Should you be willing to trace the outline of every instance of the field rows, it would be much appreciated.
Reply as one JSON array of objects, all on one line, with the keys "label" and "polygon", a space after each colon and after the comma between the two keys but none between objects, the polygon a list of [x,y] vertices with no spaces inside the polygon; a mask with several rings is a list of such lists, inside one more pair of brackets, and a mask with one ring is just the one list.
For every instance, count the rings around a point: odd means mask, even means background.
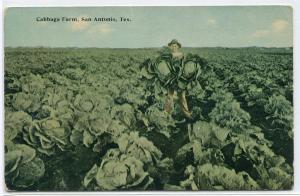
[{"label": "field rows", "polygon": [[157,49],[97,49],[21,48],[15,49],[7,48],[5,52],[5,177],[7,187],[12,190],[65,190],[69,191],[120,190],[280,190],[291,189],[293,185],[293,74],[292,51],[284,49],[251,48],[237,49],[213,48],[196,48],[184,49],[185,53],[197,54],[206,59],[209,64],[201,69],[198,87],[188,91],[187,100],[193,114],[193,120],[186,119],[181,112],[176,98],[172,115],[168,115],[163,109],[165,98],[165,91],[150,84],[141,74],[140,67],[145,60],[156,56]]}]

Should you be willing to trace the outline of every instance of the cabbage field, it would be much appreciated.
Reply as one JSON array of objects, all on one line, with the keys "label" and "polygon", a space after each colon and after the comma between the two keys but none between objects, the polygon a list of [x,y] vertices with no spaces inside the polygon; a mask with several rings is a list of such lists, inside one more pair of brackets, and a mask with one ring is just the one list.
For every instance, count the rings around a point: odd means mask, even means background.
[{"label": "cabbage field", "polygon": [[189,88],[186,96],[189,107],[192,112],[192,119],[187,119],[181,112],[177,93],[174,98],[174,109],[171,115],[164,111],[165,91],[155,84],[151,85],[142,68],[146,61],[157,56],[159,49],[108,49],[86,48],[5,48],[5,174],[6,190],[29,191],[79,191],[170,190],[180,191],[189,190],[288,190],[293,188],[293,48],[252,48],[183,48],[182,52],[198,55],[207,61],[202,67],[195,87]]}]

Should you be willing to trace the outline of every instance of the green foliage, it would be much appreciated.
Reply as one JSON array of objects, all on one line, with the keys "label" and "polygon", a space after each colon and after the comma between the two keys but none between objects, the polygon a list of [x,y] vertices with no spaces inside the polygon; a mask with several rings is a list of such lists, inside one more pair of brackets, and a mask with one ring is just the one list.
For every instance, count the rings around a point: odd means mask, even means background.
[{"label": "green foliage", "polygon": [[36,182],[44,175],[45,169],[43,161],[40,158],[36,157],[36,150],[24,144],[12,144],[8,146],[9,151],[5,155],[5,171],[6,183],[10,184],[16,187],[23,188],[28,187],[32,185]]},{"label": "green foliage", "polygon": [[187,167],[185,173],[188,177],[188,179],[180,183],[182,186],[192,190],[255,190],[259,189],[259,186],[247,173],[243,172],[236,173],[235,171],[222,166],[217,166],[207,163],[196,168],[192,168],[192,166]]},{"label": "green foliage", "polygon": [[122,154],[119,150],[115,149],[110,149],[103,158],[100,166],[98,168],[95,164],[86,176],[84,180],[84,185],[87,187],[94,177],[96,181],[96,185],[93,187],[97,190],[120,190],[124,189],[145,190],[153,181],[147,172],[144,171],[143,166],[143,162],[129,155]]},{"label": "green foliage", "polygon": [[154,106],[150,106],[145,113],[145,116],[143,120],[148,129],[148,131],[156,131],[164,135],[169,138],[174,130],[175,132],[175,124],[174,120],[167,112],[159,110],[158,108]]},{"label": "green foliage", "polygon": [[227,127],[232,129],[233,131],[238,132],[242,132],[244,128],[245,127],[250,125],[250,115],[245,111],[241,109],[240,104],[235,100],[234,100],[230,94],[229,94],[224,97],[221,98],[221,100],[215,99],[219,101],[217,102],[215,107],[211,112],[209,115],[213,122],[223,127]]},{"label": "green foliage", "polygon": [[265,110],[268,115],[266,118],[272,120],[272,124],[276,124],[277,126],[282,127],[286,130],[287,130],[289,138],[290,137],[292,137],[293,117],[293,113],[291,104],[284,96],[280,95],[274,95],[269,98],[267,103],[264,108],[265,108]]},{"label": "green foliage", "polygon": [[201,66],[205,66],[207,62],[202,58],[197,55],[189,54],[183,59],[173,58],[171,53],[167,53],[163,52],[155,59],[148,59],[142,64],[141,68],[141,72],[142,76],[148,80],[149,85],[157,85],[164,88],[168,88],[180,90],[191,89],[198,84],[197,81],[198,78],[201,73]]},{"label": "green foliage", "polygon": [[32,117],[28,114],[24,112],[21,111],[17,112],[12,112],[6,111],[5,114],[5,131],[4,133],[5,143],[9,142],[16,138],[18,134],[22,132],[23,130],[23,128],[27,129],[30,125],[31,126],[32,121]]},{"label": "green foliage", "polygon": [[120,137],[117,139],[117,143],[121,152],[134,157],[142,161],[143,163],[148,164],[153,164],[159,161],[162,156],[162,154],[159,149],[158,149],[154,146],[152,142],[148,141],[145,137],[139,137],[137,132],[130,132],[130,134],[124,134]]},{"label": "green foliage", "polygon": [[[186,55],[183,59],[173,58],[168,48],[164,48],[156,55],[157,49],[122,50],[118,49],[95,49],[5,48],[5,182],[9,190],[73,191],[144,190],[288,190],[293,187],[293,77],[292,54],[279,55],[282,49],[247,48],[241,49],[181,48]],[[187,120],[179,112],[181,107],[176,103],[172,115],[162,110],[168,89],[175,89],[174,102],[178,102],[180,92],[185,90],[189,108],[193,113],[193,119]]]},{"label": "green foliage", "polygon": [[40,152],[49,155],[53,155],[55,152],[57,148],[63,151],[66,149],[69,144],[70,127],[58,119],[52,118],[45,118],[47,119],[39,120],[34,120],[31,126],[27,129],[23,131],[23,138],[26,143],[34,147]]},{"label": "green foliage", "polygon": [[16,93],[14,96],[12,104],[13,108],[17,111],[24,111],[30,113],[36,112],[36,111],[40,109],[41,105],[40,102],[40,98],[38,95],[30,94],[25,94],[27,93],[19,92],[21,93]]}]

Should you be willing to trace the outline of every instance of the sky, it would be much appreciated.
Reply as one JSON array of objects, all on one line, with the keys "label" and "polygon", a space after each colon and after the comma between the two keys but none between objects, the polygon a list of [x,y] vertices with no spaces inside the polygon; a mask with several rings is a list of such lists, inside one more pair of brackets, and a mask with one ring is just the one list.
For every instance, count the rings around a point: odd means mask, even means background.
[{"label": "sky", "polygon": [[[181,43],[183,47],[242,47],[253,46],[276,47],[288,47],[293,46],[293,12],[291,7],[285,6],[218,6],[202,7],[204,6],[184,7],[112,7],[50,8],[6,8],[4,22],[4,42],[5,46],[16,47],[22,46],[67,47],[88,47],[111,48],[129,48],[160,47],[164,46],[173,39],[177,39]],[[78,21],[72,22],[44,22],[36,20],[43,17],[56,17],[62,19],[62,17],[69,17],[78,18]],[[105,18],[113,17],[117,19],[117,22],[109,22],[93,21],[89,22],[81,21],[82,17],[94,19],[94,17]],[[129,18],[129,22],[120,21],[120,17]]]}]

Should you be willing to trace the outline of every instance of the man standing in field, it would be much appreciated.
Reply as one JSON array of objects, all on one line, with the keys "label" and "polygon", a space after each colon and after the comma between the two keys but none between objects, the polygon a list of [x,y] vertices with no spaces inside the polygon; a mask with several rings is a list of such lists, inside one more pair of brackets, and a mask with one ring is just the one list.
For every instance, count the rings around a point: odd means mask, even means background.
[{"label": "man standing in field", "polygon": [[164,109],[167,113],[171,114],[173,107],[173,101],[175,90],[178,94],[181,110],[185,117],[192,120],[192,114],[189,110],[188,105],[186,98],[186,92],[188,91],[193,92],[197,91],[197,87],[201,87],[198,80],[200,76],[201,70],[201,66],[205,64],[205,60],[197,55],[189,53],[186,55],[179,51],[181,44],[177,40],[173,39],[169,44],[168,42],[168,47],[164,47],[159,53],[161,54],[157,57],[152,59],[147,59],[141,66],[141,75],[147,79],[147,83],[150,88],[154,90],[154,96],[161,96],[162,94],[166,94],[166,98],[164,102]]},{"label": "man standing in field", "polygon": [[[175,39],[173,39],[168,45],[170,49],[172,56],[173,59],[175,60],[179,60],[181,63],[184,58],[184,55],[178,50],[181,48],[181,44]],[[182,111],[185,116],[186,117],[190,119],[192,118],[192,113],[189,111],[187,102],[186,97],[186,90],[182,90],[179,92],[179,96],[180,106]],[[169,88],[168,91],[165,102],[164,109],[166,112],[171,113],[173,108],[173,99],[175,91],[175,89]]]}]

